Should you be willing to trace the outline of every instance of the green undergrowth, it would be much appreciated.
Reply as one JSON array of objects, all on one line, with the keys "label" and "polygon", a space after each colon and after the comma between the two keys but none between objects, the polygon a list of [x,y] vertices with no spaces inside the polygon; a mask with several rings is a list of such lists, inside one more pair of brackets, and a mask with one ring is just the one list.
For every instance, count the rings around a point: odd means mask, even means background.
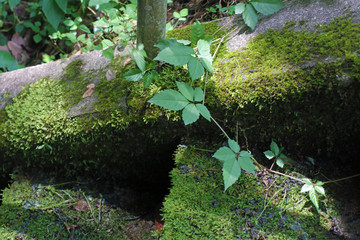
[{"label": "green undergrowth", "polygon": [[[180,145],[175,156],[176,167],[171,171],[172,185],[170,193],[165,199],[163,210],[163,218],[165,222],[165,226],[160,234],[162,239],[313,239],[332,239],[329,231],[331,227],[331,216],[335,217],[336,211],[328,196],[320,201],[321,215],[317,214],[306,195],[300,193],[301,185],[293,180],[263,172],[259,172],[254,176],[243,172],[237,182],[225,192],[222,178],[221,163],[203,151],[191,146]],[[298,177],[297,173],[293,172],[289,174]]]},{"label": "green undergrowth", "polygon": [[[31,182],[28,177],[18,175],[12,184],[2,192],[3,197],[2,204],[0,207],[0,239],[6,240],[21,239],[35,240],[46,239],[100,239],[130,239],[127,234],[132,227],[137,225],[142,220],[127,211],[108,203],[102,196],[91,196],[80,188],[85,185],[70,182],[58,184]],[[151,239],[151,233],[154,229],[147,228],[143,232],[138,230],[139,239]]]}]

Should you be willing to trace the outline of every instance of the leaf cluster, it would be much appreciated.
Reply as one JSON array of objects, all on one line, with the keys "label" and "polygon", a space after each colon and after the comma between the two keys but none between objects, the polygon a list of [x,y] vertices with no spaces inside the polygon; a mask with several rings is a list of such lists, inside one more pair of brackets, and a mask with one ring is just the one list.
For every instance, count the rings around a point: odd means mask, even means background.
[{"label": "leaf cluster", "polygon": [[285,4],[279,0],[252,0],[247,3],[238,3],[235,7],[235,14],[242,14],[245,24],[249,26],[252,30],[254,29],[258,22],[258,18],[259,18],[258,14],[261,13],[265,15],[270,15],[278,11],[282,8],[283,8]]}]

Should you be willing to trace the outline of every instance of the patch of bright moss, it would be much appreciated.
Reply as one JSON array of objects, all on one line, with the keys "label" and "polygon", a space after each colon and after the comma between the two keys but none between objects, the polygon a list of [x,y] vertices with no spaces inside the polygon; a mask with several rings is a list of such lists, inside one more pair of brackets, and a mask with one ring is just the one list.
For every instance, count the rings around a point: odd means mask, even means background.
[{"label": "patch of bright moss", "polygon": [[[213,38],[212,40],[213,42],[210,49],[212,54],[214,53],[220,42],[220,39],[224,37],[228,32],[229,31],[224,28],[220,28],[222,27],[215,21],[211,21],[213,22],[205,22],[201,23],[204,27],[207,34],[212,36]],[[183,39],[186,40],[190,40],[190,34],[192,29],[192,25],[179,29],[175,29],[168,32],[167,33],[166,38],[174,38],[179,40]],[[225,43],[226,37],[221,44],[218,50],[217,57],[221,58],[227,51],[226,47],[224,43]]]},{"label": "patch of bright moss", "polygon": [[[156,106],[149,107],[147,100],[161,89],[155,83],[145,90],[140,83],[131,83],[123,79],[119,73],[114,80],[108,81],[104,77],[98,80],[93,95],[97,97],[97,101],[94,105],[94,112],[85,112],[75,117],[69,116],[69,109],[83,100],[82,95],[87,90],[86,85],[95,80],[87,73],[82,73],[82,61],[75,61],[67,66],[63,78],[55,80],[42,79],[27,87],[17,96],[13,99],[13,103],[0,113],[6,117],[1,119],[1,143],[6,150],[4,154],[6,161],[2,161],[4,171],[9,172],[16,165],[49,168],[67,175],[76,175],[79,171],[104,177],[123,177],[128,178],[138,176],[153,179],[145,174],[150,167],[162,161],[161,153],[155,153],[156,145],[147,143],[156,142],[160,146],[168,144],[179,136],[171,122],[166,121],[165,117],[176,122],[179,117],[178,113],[171,111],[164,111]],[[171,70],[165,70],[160,74],[159,85],[169,83],[178,78],[189,78],[179,72]],[[165,131],[172,124],[173,135]],[[156,159],[154,162],[144,160],[144,154],[150,159]],[[52,148],[37,149],[45,144]],[[151,175],[162,175],[155,170]],[[113,169],[122,169],[120,173]],[[153,151],[152,157],[148,154]],[[138,159],[142,164],[133,159]],[[157,170],[162,171],[160,166]],[[135,166],[141,164],[140,168]],[[150,151],[146,155],[145,151]]]},{"label": "patch of bright moss", "polygon": [[[163,215],[165,226],[160,236],[165,239],[264,239],[299,239],[300,235],[309,236],[314,233],[318,239],[330,239],[329,224],[331,220],[330,215],[334,213],[331,206],[327,206],[326,214],[317,215],[313,210],[307,195],[300,193],[300,187],[297,183],[283,177],[268,175],[262,178],[261,174],[255,176],[242,173],[238,181],[224,193],[224,189],[220,162],[199,151],[192,147],[180,146],[175,156],[176,167],[171,173],[173,187],[164,202]],[[267,186],[264,182],[268,178]]]},{"label": "patch of bright moss", "polygon": [[[357,52],[360,44],[360,31],[359,24],[353,23],[347,18],[337,18],[328,25],[320,26],[315,33],[293,30],[294,23],[290,23],[281,30],[271,30],[254,38],[247,47],[236,52],[228,53],[222,60],[214,63],[214,73],[207,87],[208,96],[207,103],[211,106],[219,106],[215,109],[223,109],[223,114],[218,114],[223,118],[230,120],[227,127],[232,130],[241,129],[246,133],[250,145],[267,145],[273,138],[284,144],[287,148],[294,152],[301,152],[315,157],[336,156],[341,152],[354,153],[355,145],[350,146],[348,142],[357,142],[360,126],[357,120],[360,116],[359,110],[360,68],[360,58]],[[341,150],[336,146],[346,147]],[[310,144],[309,139],[315,144]]]},{"label": "patch of bright moss", "polygon": [[[359,24],[352,23],[350,19],[342,18],[337,18],[328,25],[319,26],[318,31],[314,33],[302,31],[296,31],[291,28],[294,23],[290,23],[281,30],[274,30],[270,29],[266,34],[261,34],[252,40],[246,48],[236,52],[230,52],[224,57],[225,61],[220,61],[216,62],[215,67],[216,71],[213,77],[215,81],[220,81],[219,96],[222,102],[227,105],[237,104],[241,106],[247,103],[260,103],[264,101],[268,102],[279,99],[285,100],[292,96],[297,95],[301,96],[301,93],[315,86],[323,86],[329,82],[321,72],[325,72],[325,75],[329,71],[326,66],[321,66],[309,71],[300,67],[311,61],[314,65],[318,62],[328,58],[332,59],[339,64],[339,58],[345,58],[345,61],[349,60],[354,62],[354,71],[360,58],[355,53],[358,49],[360,42],[360,31]],[[332,81],[337,74],[341,75],[343,70],[339,67],[338,72],[332,75]],[[334,68],[331,62],[329,67]],[[344,59],[340,59],[341,63]]]}]

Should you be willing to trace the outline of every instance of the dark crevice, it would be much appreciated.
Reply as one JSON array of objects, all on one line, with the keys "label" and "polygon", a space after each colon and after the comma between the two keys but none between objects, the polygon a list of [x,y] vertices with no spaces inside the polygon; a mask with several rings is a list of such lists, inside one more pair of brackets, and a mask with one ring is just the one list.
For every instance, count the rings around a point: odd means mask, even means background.
[{"label": "dark crevice", "polygon": [[10,181],[10,176],[0,176],[0,207],[2,204],[2,193],[5,188],[9,186],[8,185]]}]

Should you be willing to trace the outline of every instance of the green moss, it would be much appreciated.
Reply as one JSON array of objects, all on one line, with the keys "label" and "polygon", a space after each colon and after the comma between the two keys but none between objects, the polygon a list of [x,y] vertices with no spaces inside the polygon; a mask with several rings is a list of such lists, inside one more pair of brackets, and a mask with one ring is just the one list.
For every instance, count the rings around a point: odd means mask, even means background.
[{"label": "green moss", "polygon": [[[173,111],[164,111],[156,106],[150,106],[147,101],[151,96],[160,91],[161,87],[177,79],[182,80],[189,78],[180,71],[174,71],[174,68],[166,67],[157,82],[146,89],[139,83],[131,83],[121,78],[122,74],[127,68],[119,69],[115,79],[107,81],[105,77],[98,76],[82,71],[82,61],[74,61],[66,67],[64,76],[60,79],[42,79],[24,88],[22,92],[13,99],[13,104],[7,106],[0,114],[4,116],[0,123],[1,138],[0,143],[5,152],[1,167],[6,172],[10,172],[13,167],[18,166],[50,169],[69,176],[77,175],[78,171],[101,178],[115,178],[119,179],[130,178],[137,182],[138,178],[155,180],[162,175],[158,173],[167,170],[162,167],[164,159],[162,155],[167,153],[156,152],[157,146],[149,143],[156,143],[167,148],[173,144],[174,139],[178,138],[182,131],[177,132],[179,115]],[[86,86],[98,78],[93,96],[96,100],[93,106],[93,111],[80,112],[78,116],[70,116],[69,111],[74,105],[87,101],[82,98],[83,93],[87,90]],[[51,147],[39,149],[37,148],[45,145]],[[172,130],[171,135],[167,131],[168,127]],[[153,167],[158,170],[147,171]],[[145,161],[150,158],[155,161]],[[113,169],[123,169],[117,172]]]},{"label": "green moss", "polygon": [[[113,206],[105,202],[103,198],[95,196],[87,198],[84,192],[77,186],[73,187],[67,183],[57,185],[43,184],[36,183],[29,181],[27,177],[18,175],[16,180],[7,188],[3,191],[3,201],[0,207],[0,238],[5,240],[16,239],[31,239],[37,240],[44,239],[67,239],[71,238],[78,239],[127,239],[124,229],[139,222],[141,220],[135,220],[131,222],[126,220],[136,217],[128,212]],[[149,232],[145,232],[144,235],[149,235]],[[141,239],[150,239],[145,237]]]},{"label": "green moss", "polygon": [[259,175],[254,177],[243,173],[237,182],[225,192],[222,178],[221,163],[194,148],[181,146],[175,156],[176,167],[171,174],[173,186],[164,203],[164,214],[165,226],[160,237],[164,239],[259,239],[266,237],[268,239],[298,239],[300,235],[305,234],[309,236],[314,232],[319,239],[327,239],[331,238],[327,224],[331,222],[330,214],[334,214],[332,206],[328,206],[326,215],[319,216],[313,212],[306,195],[300,193],[300,187],[297,183],[279,176],[273,176],[267,175],[268,185],[264,185],[266,180]]},{"label": "green moss", "polygon": [[[211,53],[213,54],[218,46],[220,44],[221,44],[219,48],[216,56],[220,58],[227,52],[227,50],[224,43],[225,43],[226,37],[225,40],[224,38],[222,43],[219,41],[228,33],[228,29],[222,28],[219,25],[216,21],[212,21],[212,22],[201,23],[204,27],[207,34],[212,36],[213,38],[213,43],[211,46]],[[180,40],[180,39],[189,40],[190,38],[190,34],[192,29],[192,25],[191,25],[181,29],[175,29],[168,32],[166,37],[169,38],[174,38]]]},{"label": "green moss", "polygon": [[[295,23],[288,23],[286,27],[281,30],[271,30],[251,40],[247,47],[236,52],[228,53],[222,61],[215,61],[214,66],[215,71],[207,87],[208,97],[207,101],[209,105],[220,111],[219,115],[230,120],[227,127],[235,131],[236,123],[246,133],[251,145],[266,146],[272,139],[276,139],[293,151],[318,157],[322,154],[335,155],[341,152],[337,148],[342,141],[341,146],[348,146],[349,139],[355,139],[360,129],[356,119],[359,119],[359,99],[360,77],[359,66],[360,58],[356,52],[360,43],[360,31],[359,24],[353,23],[347,18],[337,18],[328,25],[319,27],[315,33],[293,30]],[[348,153],[353,152],[356,147],[353,145],[347,149]],[[309,139],[318,144],[310,146]]]}]

